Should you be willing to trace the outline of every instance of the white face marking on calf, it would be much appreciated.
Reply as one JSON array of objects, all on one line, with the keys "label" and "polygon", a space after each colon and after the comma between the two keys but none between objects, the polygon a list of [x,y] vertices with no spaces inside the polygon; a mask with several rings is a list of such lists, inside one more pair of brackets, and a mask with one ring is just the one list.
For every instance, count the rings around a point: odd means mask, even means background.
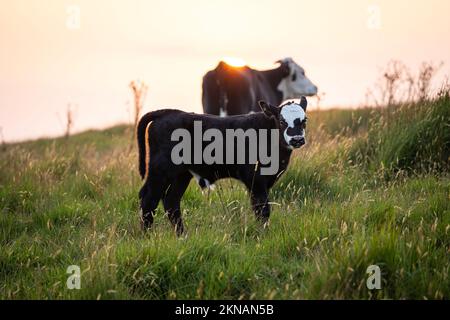
[{"label": "white face marking on calf", "polygon": [[282,107],[280,114],[283,119],[287,124],[288,127],[284,131],[283,135],[287,145],[292,149],[292,146],[290,146],[290,142],[292,138],[297,137],[305,138],[305,130],[302,130],[302,133],[300,135],[292,136],[288,135],[287,132],[288,128],[290,128],[294,128],[295,126],[294,122],[298,119],[301,122],[305,121],[306,115],[305,111],[299,104],[293,103],[292,104],[286,105]]},{"label": "white face marking on calf", "polygon": [[287,63],[289,67],[290,73],[288,76],[282,79],[277,88],[283,95],[283,100],[290,99],[294,99],[298,98],[303,95],[306,96],[312,96],[317,94],[317,87],[312,83],[310,79],[306,77],[304,69],[300,66],[291,58],[286,58],[281,61],[283,63]]}]

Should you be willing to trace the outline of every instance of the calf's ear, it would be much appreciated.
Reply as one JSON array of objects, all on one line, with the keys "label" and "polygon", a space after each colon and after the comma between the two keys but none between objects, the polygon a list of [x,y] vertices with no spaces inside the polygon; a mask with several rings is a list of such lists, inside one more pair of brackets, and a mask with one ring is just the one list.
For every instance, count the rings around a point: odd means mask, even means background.
[{"label": "calf's ear", "polygon": [[307,100],[305,96],[302,96],[300,100],[300,105],[306,113],[307,104]]},{"label": "calf's ear", "polygon": [[271,105],[272,104],[266,103],[267,102],[261,100],[258,103],[261,109],[264,113],[265,115],[269,117],[273,117],[273,116],[278,118],[279,114],[279,108]]}]

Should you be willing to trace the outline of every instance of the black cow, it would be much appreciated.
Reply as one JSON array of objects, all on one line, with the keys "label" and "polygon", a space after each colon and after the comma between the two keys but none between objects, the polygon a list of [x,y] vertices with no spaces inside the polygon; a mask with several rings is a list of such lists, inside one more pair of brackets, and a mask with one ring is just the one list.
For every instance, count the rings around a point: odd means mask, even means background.
[{"label": "black cow", "polygon": [[[144,184],[139,193],[141,203],[143,228],[150,228],[153,222],[153,214],[161,199],[170,220],[176,230],[177,235],[181,235],[184,229],[181,216],[180,201],[193,175],[202,188],[210,186],[218,179],[231,177],[240,180],[247,188],[251,196],[252,206],[257,218],[263,222],[267,222],[270,214],[268,195],[270,189],[287,167],[293,149],[301,147],[305,142],[306,111],[307,101],[303,96],[300,103],[289,102],[278,107],[273,106],[262,101],[259,104],[263,112],[245,115],[232,116],[223,118],[217,116],[188,113],[179,110],[165,109],[148,113],[141,118],[138,127],[139,165],[140,176],[144,179]],[[237,148],[238,142],[234,145],[233,150],[228,148],[229,144],[221,150],[227,158],[232,153],[232,163],[219,162],[213,163],[174,163],[173,152],[179,142],[173,141],[174,133],[177,129],[184,129],[191,137],[196,135],[195,129],[197,124],[201,124],[202,130],[213,129],[216,134],[221,134],[225,136],[231,132],[241,129],[247,132],[263,129],[276,133],[276,140],[271,137],[264,138],[258,137],[258,149],[256,161],[239,162],[234,160],[242,151]],[[278,165],[271,174],[264,175],[263,160],[260,156],[260,151],[264,148],[271,151],[271,156],[278,156]],[[191,153],[195,159],[195,140],[194,145],[183,151],[183,157]],[[249,149],[250,139],[244,138],[246,145],[246,159],[250,159]],[[202,151],[208,143],[202,140],[201,145]]]},{"label": "black cow", "polygon": [[225,62],[221,61],[215,69],[208,72],[203,76],[202,94],[203,113],[224,116],[231,115],[244,114],[260,111],[257,101],[263,100],[273,105],[278,105],[283,101],[290,99],[297,99],[303,96],[311,96],[317,94],[317,87],[306,77],[304,69],[294,62],[293,58],[286,58],[278,62],[280,66],[274,69],[263,71],[255,70],[247,66],[240,67],[236,67],[229,65]]}]

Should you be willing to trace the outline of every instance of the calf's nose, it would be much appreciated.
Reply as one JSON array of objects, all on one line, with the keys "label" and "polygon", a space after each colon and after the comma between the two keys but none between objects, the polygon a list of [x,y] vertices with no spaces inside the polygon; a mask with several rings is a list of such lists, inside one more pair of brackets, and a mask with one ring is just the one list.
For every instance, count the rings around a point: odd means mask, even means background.
[{"label": "calf's nose", "polygon": [[295,147],[299,147],[305,144],[305,138],[303,137],[293,137],[290,142],[291,145]]},{"label": "calf's nose", "polygon": [[305,138],[304,137],[300,137],[297,139],[298,143],[303,144],[301,145],[305,144]]}]

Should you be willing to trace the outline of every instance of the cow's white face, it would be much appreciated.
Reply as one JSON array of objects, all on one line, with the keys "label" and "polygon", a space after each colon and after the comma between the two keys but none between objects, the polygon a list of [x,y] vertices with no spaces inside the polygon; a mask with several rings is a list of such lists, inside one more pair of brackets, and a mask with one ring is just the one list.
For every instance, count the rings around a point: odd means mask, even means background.
[{"label": "cow's white face", "polygon": [[283,132],[283,136],[287,146],[292,149],[302,147],[306,142],[305,135],[306,125],[306,121],[307,121],[305,109],[299,104],[293,102],[281,106],[280,115],[280,128]]},{"label": "cow's white face", "polygon": [[278,107],[275,107],[262,101],[258,102],[263,112],[269,117],[274,117],[278,120],[279,124],[281,143],[290,149],[299,148],[306,143],[305,135],[307,118],[306,113],[307,102],[306,98],[302,96],[299,103],[291,101],[285,103]]},{"label": "cow's white face", "polygon": [[289,67],[289,73],[287,77],[283,78],[278,86],[278,90],[282,92],[283,96],[283,100],[290,99],[297,99],[303,96],[312,96],[317,94],[318,88],[306,77],[304,69],[297,64],[292,58],[285,58],[279,62],[285,64]]}]

